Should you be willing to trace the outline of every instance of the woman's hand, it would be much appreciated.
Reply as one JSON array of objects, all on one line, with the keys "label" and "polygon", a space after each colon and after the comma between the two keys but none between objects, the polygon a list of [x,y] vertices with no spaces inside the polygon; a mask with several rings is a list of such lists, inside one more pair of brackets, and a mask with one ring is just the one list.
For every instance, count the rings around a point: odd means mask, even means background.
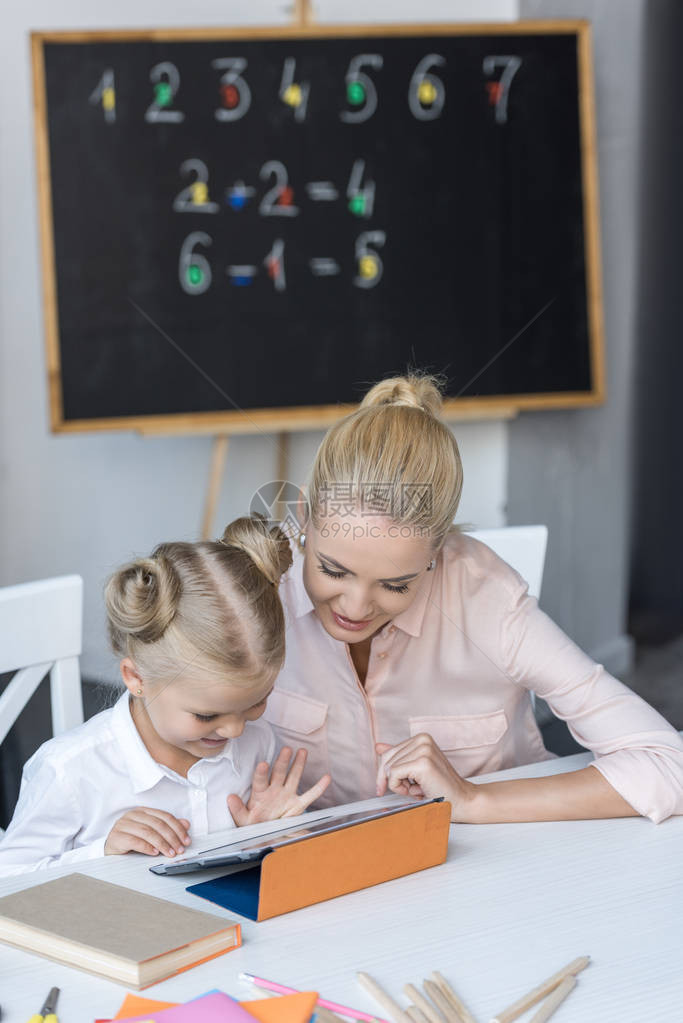
[{"label": "woman's hand", "polygon": [[185,846],[190,844],[189,830],[190,822],[185,819],[178,819],[168,812],[153,808],[137,807],[127,812],[115,823],[106,840],[104,849],[105,855],[126,853],[133,851],[155,856],[162,854],[171,856],[185,852]]},{"label": "woman's hand", "polygon": [[296,816],[304,812],[310,804],[320,797],[331,781],[331,776],[327,773],[313,786],[302,794],[297,793],[307,756],[306,750],[298,749],[290,768],[291,748],[283,747],[272,766],[272,771],[267,762],[258,763],[253,776],[250,796],[246,805],[237,794],[230,794],[227,800],[229,810],[237,826],[241,826],[286,817]]},{"label": "woman's hand", "polygon": [[395,793],[423,798],[436,798],[442,796],[450,802],[452,807],[451,820],[456,821],[468,821],[472,801],[476,793],[477,786],[461,778],[429,734],[421,733],[393,747],[383,743],[376,744],[376,751],[381,756],[377,777],[377,795],[383,795],[388,789]]}]

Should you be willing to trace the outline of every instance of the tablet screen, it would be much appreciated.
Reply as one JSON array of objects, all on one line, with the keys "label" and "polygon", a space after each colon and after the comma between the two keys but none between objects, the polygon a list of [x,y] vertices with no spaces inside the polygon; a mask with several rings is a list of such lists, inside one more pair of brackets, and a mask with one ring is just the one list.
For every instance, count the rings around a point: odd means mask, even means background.
[{"label": "tablet screen", "polygon": [[298,824],[288,828],[271,831],[254,838],[232,842],[185,857],[156,864],[149,868],[152,872],[163,875],[190,872],[205,868],[230,864],[251,864],[259,862],[266,854],[275,848],[321,834],[327,833],[357,824],[393,814],[425,804],[426,800],[412,800],[405,803],[378,809],[345,813],[334,813],[306,824]]}]

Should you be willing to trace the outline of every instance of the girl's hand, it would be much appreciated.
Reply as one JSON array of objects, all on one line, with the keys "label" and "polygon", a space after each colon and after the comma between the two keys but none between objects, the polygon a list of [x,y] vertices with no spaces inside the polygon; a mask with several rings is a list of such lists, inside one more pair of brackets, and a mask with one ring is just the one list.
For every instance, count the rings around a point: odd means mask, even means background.
[{"label": "girl's hand", "polygon": [[134,851],[156,856],[160,854],[171,856],[184,852],[186,846],[190,844],[189,830],[190,822],[185,819],[178,819],[168,812],[153,808],[137,807],[127,812],[115,823],[106,840],[104,849],[105,855],[126,853],[130,851]]},{"label": "girl's hand", "polygon": [[256,767],[252,781],[251,793],[247,805],[235,794],[229,795],[227,799],[229,810],[237,826],[241,826],[300,814],[325,791],[332,778],[327,773],[314,786],[298,796],[297,791],[307,757],[307,751],[299,748],[290,768],[291,748],[284,747],[274,762],[271,770],[267,762],[262,762]]},{"label": "girl's hand", "polygon": [[421,733],[394,747],[383,743],[376,744],[376,750],[380,757],[380,764],[377,777],[377,795],[383,795],[388,789],[396,794],[433,798],[442,796],[452,804],[452,821],[467,821],[471,803],[478,787],[460,777],[429,734]]}]

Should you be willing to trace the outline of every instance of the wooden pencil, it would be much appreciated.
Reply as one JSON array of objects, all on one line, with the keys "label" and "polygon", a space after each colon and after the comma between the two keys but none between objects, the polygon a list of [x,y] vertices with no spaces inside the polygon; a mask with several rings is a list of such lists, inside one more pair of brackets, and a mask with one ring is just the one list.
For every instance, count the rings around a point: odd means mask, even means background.
[{"label": "wooden pencil", "polygon": [[428,1023],[428,1019],[416,1005],[410,1005],[406,1010],[407,1014],[414,1023]]},{"label": "wooden pencil", "polygon": [[413,984],[406,984],[403,989],[406,996],[412,1000],[429,1023],[444,1023],[444,1018],[422,993]]},{"label": "wooden pencil", "polygon": [[395,1023],[410,1023],[410,1018],[392,997],[370,976],[366,973],[361,971],[356,974],[359,983],[387,1013]]},{"label": "wooden pencil", "polygon": [[533,1016],[529,1023],[545,1023],[553,1014],[558,1007],[568,996],[576,986],[578,982],[575,976],[569,974],[551,993],[542,1004],[538,1011]]},{"label": "wooden pencil", "polygon": [[453,1006],[462,1019],[463,1023],[477,1023],[469,1010],[456,993],[445,978],[438,971],[434,971],[431,976],[433,980],[441,990],[445,996]]},{"label": "wooden pencil", "polygon": [[462,1023],[461,1017],[443,993],[437,984],[429,980],[424,980],[423,985],[424,989],[427,994],[436,1005],[444,1016],[448,1023]]},{"label": "wooden pencil", "polygon": [[492,1018],[491,1023],[511,1023],[526,1011],[549,994],[569,975],[575,975],[587,967],[590,961],[590,956],[584,956],[576,959],[557,972]]}]

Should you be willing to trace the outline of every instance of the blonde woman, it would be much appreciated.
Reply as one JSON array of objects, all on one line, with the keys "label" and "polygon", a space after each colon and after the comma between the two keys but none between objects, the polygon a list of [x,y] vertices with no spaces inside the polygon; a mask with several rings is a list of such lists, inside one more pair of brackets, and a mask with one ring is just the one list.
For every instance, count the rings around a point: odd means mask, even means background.
[{"label": "blonde woman", "polygon": [[[469,822],[529,821],[646,815],[656,822],[683,810],[683,743],[673,728],[655,711],[581,651],[538,607],[520,576],[487,547],[452,527],[462,488],[462,468],[455,438],[440,418],[441,396],[433,379],[416,376],[386,380],[370,390],[359,409],[330,429],[317,452],[308,490],[308,506],[293,566],[279,588],[287,614],[287,656],[266,712],[281,742],[308,749],[307,781],[329,772],[333,779],[320,805],[363,799],[385,791],[448,797],[455,821]],[[543,697],[580,743],[595,752],[595,763],[585,769],[545,778],[478,784],[465,780],[470,776],[549,758],[530,704],[532,690]]]},{"label": "blonde woman", "polygon": [[126,689],[117,704],[75,729],[44,744],[25,765],[17,808],[0,847],[0,874],[17,873],[131,851],[172,857],[185,851],[193,837],[229,827],[300,813],[325,790],[330,778],[322,778],[307,792],[296,794],[307,754],[299,750],[290,768],[291,750],[284,748],[270,768],[276,750],[272,730],[261,718],[284,656],[284,617],[276,585],[291,562],[290,546],[284,535],[256,517],[240,519],[228,526],[219,542],[160,544],[151,555],[120,568],[107,583],[105,598],[110,636]]}]

